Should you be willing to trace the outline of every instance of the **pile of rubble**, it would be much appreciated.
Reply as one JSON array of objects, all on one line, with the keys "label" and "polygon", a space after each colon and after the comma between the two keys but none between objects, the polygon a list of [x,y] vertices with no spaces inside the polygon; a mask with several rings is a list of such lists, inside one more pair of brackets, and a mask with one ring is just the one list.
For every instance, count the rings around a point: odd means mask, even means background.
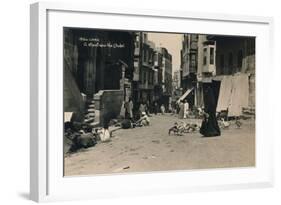
[{"label": "pile of rubble", "polygon": [[66,122],[64,125],[64,153],[74,152],[78,150],[78,149],[91,147],[96,145],[97,141],[99,140],[98,137],[93,131],[92,127],[85,123],[73,122]]}]

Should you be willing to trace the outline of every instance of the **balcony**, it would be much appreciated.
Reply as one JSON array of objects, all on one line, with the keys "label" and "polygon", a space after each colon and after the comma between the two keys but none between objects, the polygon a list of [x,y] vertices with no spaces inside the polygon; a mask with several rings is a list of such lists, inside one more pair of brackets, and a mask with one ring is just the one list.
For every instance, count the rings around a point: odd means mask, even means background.
[{"label": "balcony", "polygon": [[216,50],[216,46],[214,45],[205,45],[203,51],[203,65],[202,72],[205,73],[212,73],[210,74],[215,75],[216,73],[216,65],[215,67],[216,61],[215,63],[216,54],[215,56]]}]

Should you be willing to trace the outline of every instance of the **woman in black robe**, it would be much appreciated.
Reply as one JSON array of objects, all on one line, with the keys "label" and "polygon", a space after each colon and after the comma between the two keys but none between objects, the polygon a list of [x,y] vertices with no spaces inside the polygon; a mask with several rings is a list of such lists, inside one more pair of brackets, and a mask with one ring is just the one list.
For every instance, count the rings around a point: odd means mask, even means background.
[{"label": "woman in black robe", "polygon": [[216,106],[215,97],[212,89],[209,85],[204,91],[204,112],[205,112],[203,120],[201,125],[200,132],[204,137],[220,136],[221,134],[216,117]]}]

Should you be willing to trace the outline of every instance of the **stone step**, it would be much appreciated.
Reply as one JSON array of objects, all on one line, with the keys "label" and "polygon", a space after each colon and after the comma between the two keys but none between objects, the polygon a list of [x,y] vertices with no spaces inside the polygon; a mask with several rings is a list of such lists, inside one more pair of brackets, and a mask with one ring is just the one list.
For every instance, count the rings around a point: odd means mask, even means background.
[{"label": "stone step", "polygon": [[89,103],[88,108],[95,108],[95,104],[90,104]]},{"label": "stone step", "polygon": [[85,118],[94,118],[95,117],[95,113],[89,113],[85,115]]},{"label": "stone step", "polygon": [[95,119],[93,118],[88,118],[90,119],[85,119],[84,122],[87,123],[93,123]]},{"label": "stone step", "polygon": [[85,119],[90,120],[91,119],[95,119],[95,116],[88,116],[86,117],[85,115]]},{"label": "stone step", "polygon": [[91,108],[89,109],[87,109],[87,113],[95,113],[95,109]]},{"label": "stone step", "polygon": [[99,127],[100,126],[99,122],[93,122],[89,124],[91,125],[90,126],[94,128]]}]

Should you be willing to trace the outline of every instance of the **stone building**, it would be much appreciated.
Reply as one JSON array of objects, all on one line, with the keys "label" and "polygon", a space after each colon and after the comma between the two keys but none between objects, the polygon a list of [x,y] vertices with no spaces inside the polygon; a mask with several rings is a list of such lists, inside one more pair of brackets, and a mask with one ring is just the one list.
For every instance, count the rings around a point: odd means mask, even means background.
[{"label": "stone building", "polygon": [[181,79],[180,81],[181,77],[181,73],[180,70],[176,70],[175,72],[174,70],[173,79],[173,87],[177,89],[181,87]]},{"label": "stone building", "polygon": [[191,104],[197,107],[202,107],[204,104],[203,91],[206,86],[211,86],[214,92],[217,103],[217,112],[227,111],[230,116],[240,116],[244,107],[255,107],[255,39],[251,37],[227,36],[200,35],[194,34],[185,34],[183,40],[183,46],[181,52],[182,82],[184,93],[182,97],[188,99]]},{"label": "stone building", "polygon": [[143,43],[143,36],[142,32],[135,32],[134,39],[134,67],[132,85],[132,98],[135,104],[140,100],[140,91],[139,87],[140,83],[140,72],[142,63],[142,59],[143,51],[142,53]]},{"label": "stone building", "polygon": [[148,102],[146,101],[150,102],[153,101],[154,97],[154,77],[155,73],[154,64],[154,54],[155,46],[153,42],[149,42],[147,38],[147,33],[143,32],[136,32],[135,35],[135,40],[134,45],[135,43],[134,56],[134,65],[133,80],[132,97],[133,101],[137,104],[141,102],[141,101]]},{"label": "stone building", "polygon": [[169,102],[169,98],[172,93],[172,57],[166,48],[160,48],[156,47],[154,43],[148,40],[148,33],[144,32],[136,32],[135,39],[134,71],[133,82],[133,89],[132,93],[133,99],[137,104],[143,101],[149,104],[157,100],[160,104],[166,103],[168,107]]},{"label": "stone building", "polygon": [[151,99],[152,101],[150,102],[157,101],[159,105],[164,104],[167,110],[171,99],[173,87],[172,70],[172,57],[171,55],[166,48],[162,47],[156,47],[152,44],[150,42],[150,45],[153,49],[153,65],[152,69],[154,74],[152,79],[152,77],[151,76],[151,80],[153,80],[153,85],[154,89],[153,94]]},{"label": "stone building", "polygon": [[142,50],[142,60],[140,72],[140,87],[139,85],[140,93],[140,98],[142,101],[149,102],[151,103],[154,99],[154,67],[153,63],[154,51],[154,47],[152,43],[147,40],[147,34],[143,32],[144,38]]},{"label": "stone building", "polygon": [[174,70],[173,79],[173,87],[172,98],[172,102],[176,102],[182,95],[181,80],[181,72],[180,70],[176,70],[175,72]]},{"label": "stone building", "polygon": [[154,52],[154,71],[155,69],[154,78],[154,90],[155,100],[158,101],[160,100],[163,95],[163,87],[165,83],[164,82],[163,74],[164,70],[163,63],[163,55],[160,48],[156,48]]},{"label": "stone building", "polygon": [[181,59],[181,70],[182,68],[181,84],[183,91],[184,95],[185,94],[183,98],[187,99],[191,107],[195,105],[196,106],[197,106],[196,99],[197,99],[196,95],[196,91],[198,91],[194,88],[198,87],[197,83],[198,83],[197,75],[201,72],[203,66],[199,65],[200,59],[200,54],[203,52],[199,52],[202,50],[200,40],[200,35],[196,34],[185,34],[184,33],[182,42]]},{"label": "stone building", "polygon": [[171,96],[172,90],[172,57],[171,55],[166,48],[161,48],[162,54],[162,60],[163,74],[165,76],[161,77],[164,79],[165,86],[164,84],[164,94],[168,95],[166,96]]},{"label": "stone building", "polygon": [[[216,79],[220,87],[220,92],[218,96],[218,100],[217,111],[219,112],[228,109],[228,116],[238,116],[242,114],[243,108],[255,108],[255,37],[231,36],[208,36],[208,39],[216,42]],[[233,85],[229,88],[229,84]],[[228,90],[233,89],[230,91]]]},{"label": "stone building", "polygon": [[[123,101],[127,95],[130,95],[131,88],[131,82],[133,78],[133,64],[134,46],[133,42],[134,38],[134,34],[130,32],[116,31],[109,31],[93,29],[64,28],[64,112],[78,112],[82,115],[87,113],[87,104],[96,100],[98,101],[96,109],[107,106],[103,103],[111,102],[103,97],[103,93],[116,91],[119,95],[114,95],[116,99],[110,101],[116,103],[109,106],[108,114],[117,115],[117,110],[120,110]],[[118,108],[111,113],[110,107]],[[128,91],[126,93],[126,87],[129,87]],[[82,109],[78,110],[77,107]]]}]

